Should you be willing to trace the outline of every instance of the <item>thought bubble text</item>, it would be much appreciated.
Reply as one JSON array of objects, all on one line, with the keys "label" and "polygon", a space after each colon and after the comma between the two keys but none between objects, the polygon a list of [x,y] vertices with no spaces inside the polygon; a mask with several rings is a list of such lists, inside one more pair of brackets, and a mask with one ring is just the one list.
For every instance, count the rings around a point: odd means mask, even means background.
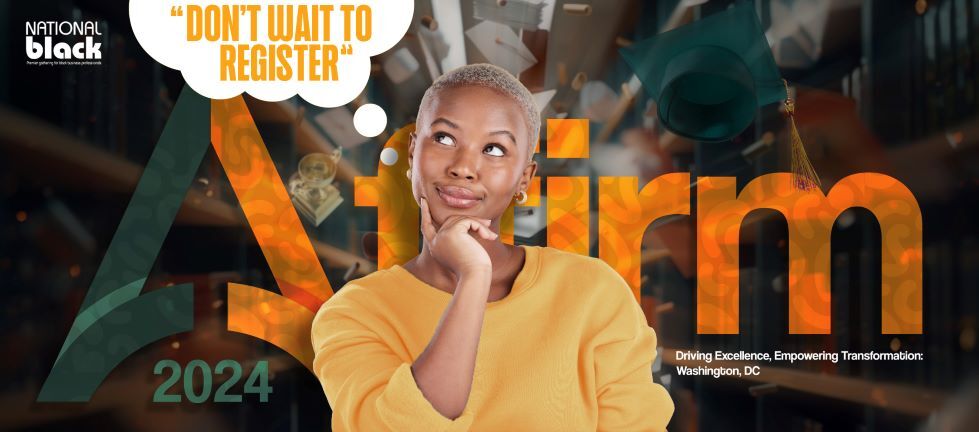
[{"label": "thought bubble text", "polygon": [[212,99],[225,99],[246,92],[259,99],[267,101],[283,100],[297,94],[316,106],[330,107],[346,104],[362,92],[370,73],[370,57],[392,48],[407,30],[413,11],[413,1],[348,0],[335,2],[265,1],[244,3],[232,1],[160,2],[134,0],[130,2],[130,19],[138,41],[147,52],[162,64],[181,71],[188,84],[197,92]]}]

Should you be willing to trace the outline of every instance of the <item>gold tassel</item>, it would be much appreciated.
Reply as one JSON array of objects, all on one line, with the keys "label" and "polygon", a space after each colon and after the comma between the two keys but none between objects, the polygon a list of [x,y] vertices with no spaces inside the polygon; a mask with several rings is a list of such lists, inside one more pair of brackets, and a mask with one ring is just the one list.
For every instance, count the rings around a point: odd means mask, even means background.
[{"label": "gold tassel", "polygon": [[791,156],[791,168],[793,175],[793,184],[799,189],[804,191],[819,188],[821,185],[819,178],[808,157],[794,120],[795,106],[794,100],[790,96],[788,83],[783,79],[786,90],[786,98],[784,102],[784,109],[789,121],[789,131],[792,155]]}]

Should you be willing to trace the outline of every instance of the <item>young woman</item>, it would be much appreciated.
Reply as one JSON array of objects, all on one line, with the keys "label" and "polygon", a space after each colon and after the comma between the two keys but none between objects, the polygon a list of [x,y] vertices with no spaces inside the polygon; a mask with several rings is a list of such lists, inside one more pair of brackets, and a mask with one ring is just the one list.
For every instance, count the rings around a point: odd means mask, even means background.
[{"label": "young woman", "polygon": [[666,390],[652,381],[651,364],[655,356],[656,338],[625,281],[601,260],[544,247],[515,247],[499,241],[500,219],[513,200],[526,199],[526,190],[538,166],[532,159],[540,128],[539,112],[529,91],[505,70],[485,63],[453,69],[435,81],[422,98],[408,155],[413,195],[421,210],[422,251],[416,258],[349,283],[323,305],[313,322],[314,368],[333,410],[334,431],[444,431],[467,430],[508,431],[575,431],[579,430],[664,431],[674,406]]}]

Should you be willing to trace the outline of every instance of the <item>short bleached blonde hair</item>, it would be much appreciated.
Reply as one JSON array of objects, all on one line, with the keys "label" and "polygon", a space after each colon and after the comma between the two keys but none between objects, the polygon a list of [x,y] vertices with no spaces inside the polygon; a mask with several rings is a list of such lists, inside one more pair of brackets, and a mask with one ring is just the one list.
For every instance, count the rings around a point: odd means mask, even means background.
[{"label": "short bleached blonde hair", "polygon": [[495,65],[483,63],[462,66],[445,73],[434,81],[430,87],[426,90],[419,106],[419,113],[429,104],[431,100],[440,90],[468,86],[478,86],[488,88],[514,100],[520,107],[530,133],[529,140],[531,158],[533,157],[534,149],[539,137],[541,122],[538,106],[532,94],[519,80],[506,70]]}]

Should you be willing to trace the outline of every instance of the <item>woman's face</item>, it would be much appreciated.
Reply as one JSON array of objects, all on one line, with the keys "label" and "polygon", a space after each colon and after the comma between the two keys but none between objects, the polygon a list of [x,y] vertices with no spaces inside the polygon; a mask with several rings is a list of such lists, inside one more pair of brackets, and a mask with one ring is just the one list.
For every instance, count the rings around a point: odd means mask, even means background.
[{"label": "woman's face", "polygon": [[427,199],[434,223],[439,226],[450,215],[464,215],[497,221],[510,204],[518,191],[525,191],[536,170],[536,162],[529,162],[532,146],[529,140],[529,131],[518,102],[487,88],[476,86],[441,89],[419,113],[416,122],[416,130],[409,147],[409,161],[413,194],[417,203],[422,196]]}]

